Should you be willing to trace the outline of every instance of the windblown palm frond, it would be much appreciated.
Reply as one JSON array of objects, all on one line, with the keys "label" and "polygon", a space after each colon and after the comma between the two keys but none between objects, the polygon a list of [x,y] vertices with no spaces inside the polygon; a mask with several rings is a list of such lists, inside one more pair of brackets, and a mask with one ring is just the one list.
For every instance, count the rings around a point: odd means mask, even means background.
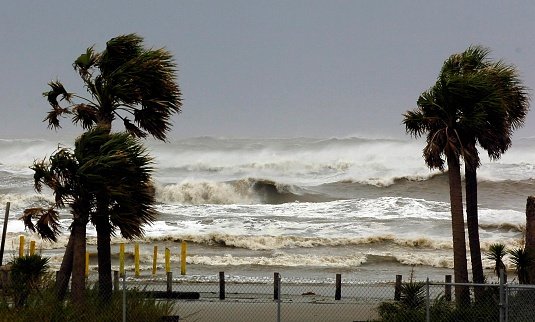
[{"label": "windblown palm frond", "polygon": [[[172,55],[166,49],[146,49],[143,45],[143,39],[135,33],[116,37],[107,42],[105,51],[98,53],[91,47],[74,61],[73,66],[80,75],[88,92],[91,96],[90,99],[68,93],[60,82],[50,82],[51,91],[44,93],[52,108],[45,120],[49,123],[49,128],[60,128],[60,117],[67,114],[72,114],[72,123],[81,124],[85,130],[98,126],[107,126],[111,129],[111,123],[116,119],[122,119],[128,132],[137,137],[143,138],[149,135],[163,141],[171,127],[170,119],[173,114],[180,113],[182,104],[180,90],[176,80],[177,67]],[[57,98],[65,99],[70,105],[62,108]],[[81,100],[81,102],[73,103],[74,98]]]},{"label": "windblown palm frond", "polygon": [[[59,213],[52,208],[44,209],[46,208],[30,208],[24,210],[23,215],[20,219],[23,220],[26,227],[33,232],[37,232],[41,238],[49,240],[55,242],[57,241],[57,237],[60,233]],[[34,225],[33,220],[37,220]]]}]

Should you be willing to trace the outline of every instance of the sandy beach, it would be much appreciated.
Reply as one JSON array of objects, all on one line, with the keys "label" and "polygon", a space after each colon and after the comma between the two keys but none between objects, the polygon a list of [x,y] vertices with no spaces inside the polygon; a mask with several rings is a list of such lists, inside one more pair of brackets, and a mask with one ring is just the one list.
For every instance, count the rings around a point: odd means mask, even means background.
[{"label": "sandy beach", "polygon": [[[277,303],[274,301],[270,303],[239,300],[225,300],[224,302],[214,301],[206,301],[184,302],[179,303],[177,312],[181,320],[188,321],[196,321],[247,322],[256,321],[260,322],[269,321],[277,321]],[[331,321],[336,322],[369,321],[378,317],[375,308],[377,304],[371,303],[322,303],[282,302],[280,306],[280,315],[281,321],[289,322],[306,321]]]},{"label": "sandy beach", "polygon": [[[219,299],[219,285],[215,283],[173,283],[173,291],[184,292],[199,292],[199,300],[174,300],[174,315],[178,315],[181,321],[227,321],[231,322],[270,321],[277,321],[277,315],[280,314],[280,321],[370,321],[378,318],[377,307],[381,302],[393,300],[394,286],[390,284],[342,285],[341,300],[334,300],[335,286],[330,284],[305,285],[291,284],[281,285],[281,301],[274,300],[274,288],[272,284],[231,283],[226,284],[225,299]],[[127,281],[127,288],[141,288],[157,290],[165,290],[165,285],[160,282],[149,282],[129,277]]]}]

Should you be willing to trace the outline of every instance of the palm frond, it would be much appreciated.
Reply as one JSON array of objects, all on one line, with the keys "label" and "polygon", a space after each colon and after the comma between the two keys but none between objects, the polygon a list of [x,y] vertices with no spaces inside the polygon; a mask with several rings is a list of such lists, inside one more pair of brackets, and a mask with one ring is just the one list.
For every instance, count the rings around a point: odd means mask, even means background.
[{"label": "palm frond", "polygon": [[128,118],[124,118],[123,120],[124,126],[127,132],[136,137],[140,138],[144,138],[148,135],[138,127],[133,124],[132,124]]},{"label": "palm frond", "polygon": [[81,124],[83,129],[87,130],[93,127],[98,121],[97,108],[93,106],[83,103],[75,105],[72,109],[73,117],[73,122],[76,124]]},{"label": "palm frond", "polygon": [[48,121],[48,128],[53,129],[61,128],[60,123],[60,117],[64,114],[69,114],[71,113],[68,108],[62,108],[58,106],[54,107],[48,112],[47,117],[42,121]]},{"label": "palm frond", "polygon": [[79,72],[80,76],[85,80],[88,80],[91,76],[91,70],[96,64],[100,56],[95,52],[93,47],[89,47],[84,54],[82,54],[77,58],[73,64],[74,69]]},{"label": "palm frond", "polygon": [[[26,227],[33,232],[37,232],[42,238],[55,242],[57,241],[57,237],[60,233],[59,213],[52,208],[45,209],[43,208],[29,208],[24,210],[22,217],[20,218],[24,223]],[[33,220],[37,220],[34,225]]]},{"label": "palm frond", "polygon": [[62,96],[61,97],[61,99],[70,102],[72,95],[72,94],[67,92],[64,87],[62,83],[58,81],[52,81],[47,84],[50,86],[51,90],[43,93],[43,96],[47,97],[47,99],[50,105],[55,108],[59,106],[58,97]]},{"label": "palm frond", "polygon": [[142,37],[135,34],[128,34],[112,38],[106,44],[106,48],[99,58],[97,64],[102,74],[106,77],[115,71],[124,64],[139,55],[143,49],[142,45],[143,41]]}]

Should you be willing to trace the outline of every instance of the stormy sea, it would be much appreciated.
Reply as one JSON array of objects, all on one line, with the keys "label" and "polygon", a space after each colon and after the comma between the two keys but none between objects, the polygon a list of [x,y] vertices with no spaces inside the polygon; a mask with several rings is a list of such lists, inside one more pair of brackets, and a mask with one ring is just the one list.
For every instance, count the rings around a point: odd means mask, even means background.
[{"label": "stormy sea", "polygon": [[[127,270],[133,270],[133,242],[141,244],[141,272],[149,275],[152,268],[153,245],[159,248],[159,269],[164,269],[163,252],[166,247],[171,249],[172,270],[180,270],[180,245],[183,240],[188,242],[187,278],[199,282],[216,280],[216,272],[224,271],[243,280],[270,278],[272,272],[278,272],[298,283],[306,283],[334,277],[334,273],[342,273],[345,277],[364,282],[392,281],[397,273],[440,279],[452,272],[453,262],[448,183],[447,173],[428,169],[422,157],[423,141],[407,139],[330,138],[248,139],[199,137],[173,140],[166,143],[150,141],[145,143],[154,160],[158,218],[152,225],[146,226],[144,239],[125,240],[118,236],[112,237],[113,265],[117,266],[118,243],[126,242]],[[480,234],[483,252],[493,243],[500,242],[512,247],[521,246],[525,222],[526,197],[535,193],[535,138],[520,138],[513,141],[513,146],[500,160],[492,161],[481,151],[482,165],[478,171]],[[62,210],[62,234],[57,243],[45,242],[25,229],[20,217],[25,208],[48,205],[54,198],[50,191],[36,192],[33,186],[33,171],[29,168],[33,161],[47,157],[60,145],[57,141],[40,139],[0,139],[0,227],[3,223],[5,204],[11,202],[4,263],[17,254],[19,235],[36,240],[38,251],[50,258],[51,267],[59,267],[68,237],[70,220],[69,209]],[[96,231],[88,225],[88,250],[92,253],[90,269],[96,268]],[[486,274],[491,276],[493,263],[483,255]]]}]

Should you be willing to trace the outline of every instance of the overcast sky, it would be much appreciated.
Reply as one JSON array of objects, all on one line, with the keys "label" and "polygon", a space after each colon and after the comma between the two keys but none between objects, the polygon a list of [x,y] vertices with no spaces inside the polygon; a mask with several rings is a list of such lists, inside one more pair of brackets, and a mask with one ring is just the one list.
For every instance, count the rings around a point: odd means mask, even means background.
[{"label": "overcast sky", "polygon": [[[462,51],[472,44],[484,45],[492,49],[492,57],[516,65],[526,85],[535,90],[535,1],[411,1],[405,0],[335,1],[297,1],[216,0],[208,1],[101,1],[30,1],[3,1],[0,12],[0,138],[58,136],[42,122],[49,107],[42,95],[50,80],[60,79],[69,91],[84,91],[71,63],[88,47],[94,45],[98,51],[104,49],[106,41],[115,36],[134,32],[144,37],[147,47],[165,47],[173,53],[179,68],[178,79],[183,95],[183,112],[173,119],[172,138],[203,136],[248,137],[328,137],[369,136],[406,137],[401,121],[403,112],[414,107],[419,94],[433,84],[443,62],[450,54]],[[535,111],[531,111],[523,129],[514,136],[535,136]],[[66,127],[62,133],[80,133],[82,129]]]}]

